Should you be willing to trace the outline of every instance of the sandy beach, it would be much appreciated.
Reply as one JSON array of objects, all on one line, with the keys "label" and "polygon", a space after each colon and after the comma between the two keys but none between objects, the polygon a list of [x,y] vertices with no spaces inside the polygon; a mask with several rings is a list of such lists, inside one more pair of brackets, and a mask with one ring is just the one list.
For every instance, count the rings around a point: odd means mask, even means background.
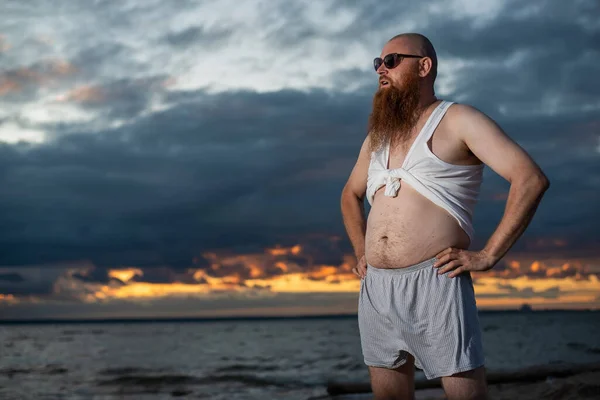
[{"label": "sandy beach", "polygon": [[600,370],[582,373],[563,378],[551,378],[541,382],[532,383],[502,384],[492,385],[489,392],[491,399],[503,400],[514,399],[526,400],[541,399],[555,400],[596,399],[600,399]]},{"label": "sandy beach", "polygon": [[[559,378],[550,378],[545,381],[529,383],[514,383],[494,384],[489,386],[489,400],[496,400],[593,400],[600,399],[600,371],[593,371],[577,374],[569,377]],[[439,400],[446,399],[442,389],[425,389],[416,391],[415,400]],[[371,398],[367,396],[362,399]]]},{"label": "sandy beach", "polygon": [[[600,399],[600,364],[594,363],[592,364],[570,365],[545,365],[509,372],[496,373],[492,372],[488,374],[489,400],[575,400]],[[335,400],[364,400],[372,398],[372,393],[366,393],[369,389],[368,384],[346,385],[339,385],[331,384],[328,390]],[[416,382],[415,400],[442,400],[446,398],[438,380]],[[349,393],[336,395],[336,390],[340,392],[344,390],[351,391],[361,391],[363,393]]]}]

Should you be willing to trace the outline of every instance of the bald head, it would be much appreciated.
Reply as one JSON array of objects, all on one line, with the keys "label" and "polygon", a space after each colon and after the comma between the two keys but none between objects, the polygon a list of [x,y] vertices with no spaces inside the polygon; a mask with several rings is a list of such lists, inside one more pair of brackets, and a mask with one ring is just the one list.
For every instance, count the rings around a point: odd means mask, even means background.
[{"label": "bald head", "polygon": [[437,66],[438,64],[436,52],[430,40],[422,34],[416,33],[404,33],[395,36],[388,41],[388,43],[394,41],[402,41],[403,45],[409,48],[412,54],[425,56],[431,59],[432,64],[430,74],[433,84],[437,76]]}]

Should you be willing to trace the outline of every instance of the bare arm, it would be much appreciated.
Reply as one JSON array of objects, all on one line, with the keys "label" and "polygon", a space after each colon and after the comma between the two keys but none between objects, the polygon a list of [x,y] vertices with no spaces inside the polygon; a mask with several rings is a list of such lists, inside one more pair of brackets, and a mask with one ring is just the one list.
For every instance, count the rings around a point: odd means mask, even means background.
[{"label": "bare arm", "polygon": [[482,251],[473,251],[451,248],[446,249],[438,254],[434,267],[439,268],[438,274],[449,272],[448,277],[453,278],[465,271],[485,271],[491,269],[510,249],[528,226],[545,192],[550,185],[542,170],[520,146],[508,137],[493,120],[474,108],[457,103],[448,111],[451,130],[456,133],[475,156],[510,183],[510,188],[503,217]]},{"label": "bare arm", "polygon": [[[467,270],[484,270],[492,268],[508,251],[527,228],[545,192],[549,186],[549,181],[538,165],[532,159],[525,150],[507,136],[501,128],[490,118],[473,107],[457,104],[451,123],[452,129],[459,133],[460,137],[475,156],[510,183],[510,188],[503,217],[480,254],[480,259],[472,262],[478,266],[463,268]],[[447,249],[439,255],[443,256],[453,251]]]},{"label": "bare arm", "polygon": [[364,199],[366,191],[368,168],[370,161],[369,141],[367,137],[363,143],[356,163],[352,170],[348,180],[342,191],[341,198],[341,211],[345,228],[354,249],[356,257],[359,262],[364,258],[365,246],[366,220],[364,208]]}]

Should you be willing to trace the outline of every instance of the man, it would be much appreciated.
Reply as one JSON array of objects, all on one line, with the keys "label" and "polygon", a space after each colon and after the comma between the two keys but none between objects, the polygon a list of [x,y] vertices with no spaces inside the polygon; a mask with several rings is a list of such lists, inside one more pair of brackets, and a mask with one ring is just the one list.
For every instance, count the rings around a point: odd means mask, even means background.
[{"label": "man", "polygon": [[[507,252],[527,227],[549,183],[545,175],[524,150],[509,138],[495,122],[473,107],[437,99],[434,92],[437,64],[435,49],[426,37],[415,33],[398,35],[386,43],[374,66],[379,77],[379,87],[374,96],[372,113],[369,118],[369,132],[341,196],[341,208],[345,226],[358,261],[354,271],[361,279],[358,314],[362,351],[369,370],[372,389],[376,399],[412,399],[414,395],[414,365],[422,369],[428,379],[439,378],[449,400],[487,399],[487,390],[481,333],[470,271],[490,270]],[[472,214],[479,192],[484,164],[511,183],[503,218],[483,249],[468,250],[473,237]],[[372,206],[367,221],[364,215],[365,196]]]}]

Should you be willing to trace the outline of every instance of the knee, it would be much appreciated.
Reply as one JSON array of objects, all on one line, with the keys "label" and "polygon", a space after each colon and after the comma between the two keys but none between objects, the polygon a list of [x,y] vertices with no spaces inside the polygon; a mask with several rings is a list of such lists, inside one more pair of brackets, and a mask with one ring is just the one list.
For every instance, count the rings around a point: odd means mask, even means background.
[{"label": "knee", "polygon": [[486,388],[479,388],[477,389],[468,391],[460,390],[453,391],[449,390],[445,390],[446,398],[448,400],[489,400],[488,394]]},{"label": "knee", "polygon": [[449,377],[442,377],[442,387],[446,395],[447,400],[489,400],[484,366],[473,370],[455,374]]}]

